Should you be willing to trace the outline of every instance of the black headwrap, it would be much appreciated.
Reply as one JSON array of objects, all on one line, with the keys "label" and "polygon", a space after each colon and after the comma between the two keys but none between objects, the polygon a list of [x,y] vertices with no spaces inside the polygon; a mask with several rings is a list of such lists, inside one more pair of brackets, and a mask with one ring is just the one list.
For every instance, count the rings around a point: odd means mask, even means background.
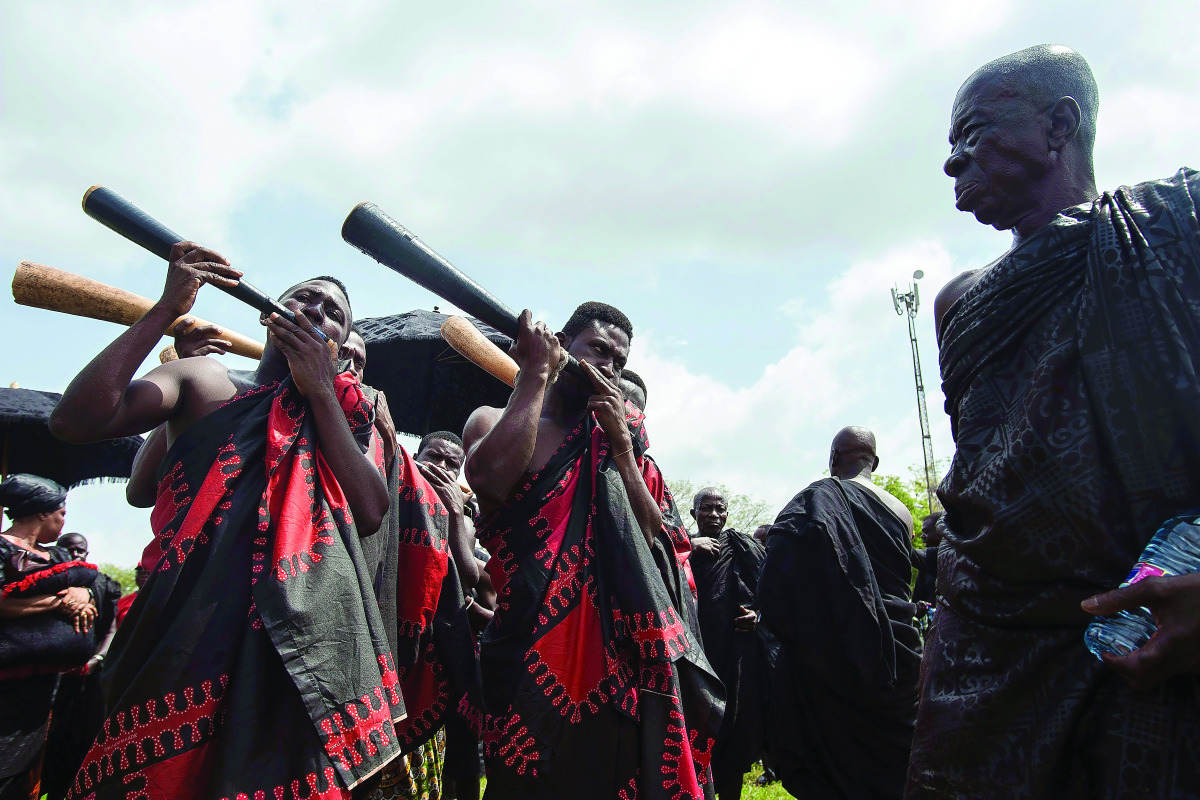
[{"label": "black headwrap", "polygon": [[0,483],[0,506],[4,506],[6,514],[11,520],[47,511],[56,511],[65,505],[67,490],[55,481],[30,474],[13,474]]}]

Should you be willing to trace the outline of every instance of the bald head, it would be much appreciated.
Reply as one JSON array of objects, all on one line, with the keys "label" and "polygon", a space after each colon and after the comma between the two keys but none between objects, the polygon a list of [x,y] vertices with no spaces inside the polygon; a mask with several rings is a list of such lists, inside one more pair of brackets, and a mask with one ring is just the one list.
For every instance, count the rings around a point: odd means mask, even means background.
[{"label": "bald head", "polygon": [[1084,58],[1068,47],[1041,44],[997,59],[976,70],[957,92],[951,116],[950,143],[952,150],[943,167],[948,176],[955,179],[955,205],[959,210],[973,213],[979,222],[1024,237],[1040,229],[1064,209],[1093,200],[1097,196],[1092,159],[1099,102],[1095,80]]},{"label": "bald head", "polygon": [[1092,72],[1086,60],[1077,52],[1066,46],[1044,44],[1027,48],[991,61],[974,72],[960,88],[958,98],[966,92],[978,94],[989,99],[1010,100],[1024,103],[1037,110],[1048,107],[1063,97],[1074,98],[1081,113],[1076,143],[1090,156],[1094,145],[1099,104],[1098,89]]},{"label": "bald head", "polygon": [[865,472],[868,477],[877,467],[879,462],[876,453],[876,440],[873,432],[866,428],[857,426],[848,426],[836,434],[831,445],[829,466],[831,475],[838,478],[847,479],[861,475]]}]

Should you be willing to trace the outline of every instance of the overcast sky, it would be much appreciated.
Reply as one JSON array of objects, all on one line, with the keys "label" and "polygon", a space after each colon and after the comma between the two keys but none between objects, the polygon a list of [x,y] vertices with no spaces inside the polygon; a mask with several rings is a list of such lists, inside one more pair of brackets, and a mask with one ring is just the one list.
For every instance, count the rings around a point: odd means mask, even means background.
[{"label": "overcast sky", "polygon": [[[830,3],[580,2],[39,2],[0,5],[0,255],[7,270],[24,258],[63,268],[154,298],[160,293],[165,265],[84,216],[78,202],[89,184],[107,184],[183,234],[219,249],[270,292],[320,272],[344,278],[358,318],[446,304],[349,248],[338,233],[353,204],[371,199],[513,308],[527,305],[554,327],[582,300],[605,300],[625,310],[636,325],[630,364],[648,380],[651,448],[669,478],[722,482],[779,506],[824,470],[830,438],[844,424],[868,425],[878,433],[882,472],[904,475],[922,459],[906,324],[892,310],[889,288],[923,269],[920,338],[937,457],[952,454],[933,341],[932,298],[950,275],[988,263],[1010,240],[953,209],[952,181],[943,175],[950,103],[964,77],[991,58],[1043,41],[1075,46],[1092,64],[1102,93],[1096,160],[1100,189],[1167,175],[1194,160],[1200,130],[1199,5],[1194,2],[1125,3],[923,2]],[[7,292],[0,302],[0,382],[59,391],[117,330],[111,325],[15,306]],[[122,486],[102,485],[72,491],[67,526],[89,536],[94,560],[132,564],[149,538],[148,514],[124,506]],[[258,337],[254,313],[208,288],[194,312]]]}]

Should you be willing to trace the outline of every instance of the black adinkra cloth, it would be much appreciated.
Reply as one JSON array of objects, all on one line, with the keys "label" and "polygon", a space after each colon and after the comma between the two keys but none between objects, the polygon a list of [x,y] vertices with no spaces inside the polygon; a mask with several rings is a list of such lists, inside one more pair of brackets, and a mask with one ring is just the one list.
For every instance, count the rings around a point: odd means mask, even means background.
[{"label": "black adinkra cloth", "polygon": [[813,482],[784,508],[772,527],[757,592],[763,620],[783,643],[772,687],[768,740],[774,768],[789,793],[807,798],[898,798],[902,793],[916,712],[920,648],[909,591],[913,555],[906,525],[869,490],[851,481],[828,478]]},{"label": "black adinkra cloth", "polygon": [[978,283],[951,307],[942,325],[940,364],[957,451],[938,493],[946,510],[939,554],[939,609],[929,634],[907,797],[917,800],[994,795],[1000,784],[1010,798],[1200,797],[1200,678],[1182,674],[1153,691],[1135,692],[1084,648],[1083,635],[1091,617],[1080,609],[1081,600],[1119,585],[1161,523],[1200,502],[1200,237],[1200,173],[1183,169],[1169,179],[1126,187],[1064,212],[991,265]]},{"label": "black adinkra cloth", "polygon": [[770,670],[777,644],[763,624],[753,632],[737,632],[733,625],[740,606],[756,609],[758,577],[766,550],[748,534],[730,529],[719,534],[717,555],[711,559],[693,550],[691,561],[697,586],[699,622],[704,651],[726,689],[726,708],[713,755],[712,768],[718,786],[724,785],[727,776],[742,776],[763,753],[769,697]]}]

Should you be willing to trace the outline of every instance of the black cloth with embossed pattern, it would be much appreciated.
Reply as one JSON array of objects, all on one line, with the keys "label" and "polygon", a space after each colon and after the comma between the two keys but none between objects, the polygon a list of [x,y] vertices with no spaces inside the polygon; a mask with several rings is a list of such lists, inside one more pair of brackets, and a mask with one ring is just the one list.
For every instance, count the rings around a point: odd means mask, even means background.
[{"label": "black cloth with embossed pattern", "polygon": [[920,710],[905,797],[1103,798],[1200,796],[1200,678],[1181,675],[1153,692],[1135,693],[1084,648],[1083,634],[1090,617],[1079,608],[1081,600],[1120,584],[1162,521],[1200,502],[1200,263],[1200,221],[1196,218],[1200,174],[1184,169],[1169,179],[1126,187],[1063,213],[989,267],[987,274],[952,307],[944,323],[940,361],[957,453],[938,492],[946,511],[938,567],[939,608],[926,648]]}]

